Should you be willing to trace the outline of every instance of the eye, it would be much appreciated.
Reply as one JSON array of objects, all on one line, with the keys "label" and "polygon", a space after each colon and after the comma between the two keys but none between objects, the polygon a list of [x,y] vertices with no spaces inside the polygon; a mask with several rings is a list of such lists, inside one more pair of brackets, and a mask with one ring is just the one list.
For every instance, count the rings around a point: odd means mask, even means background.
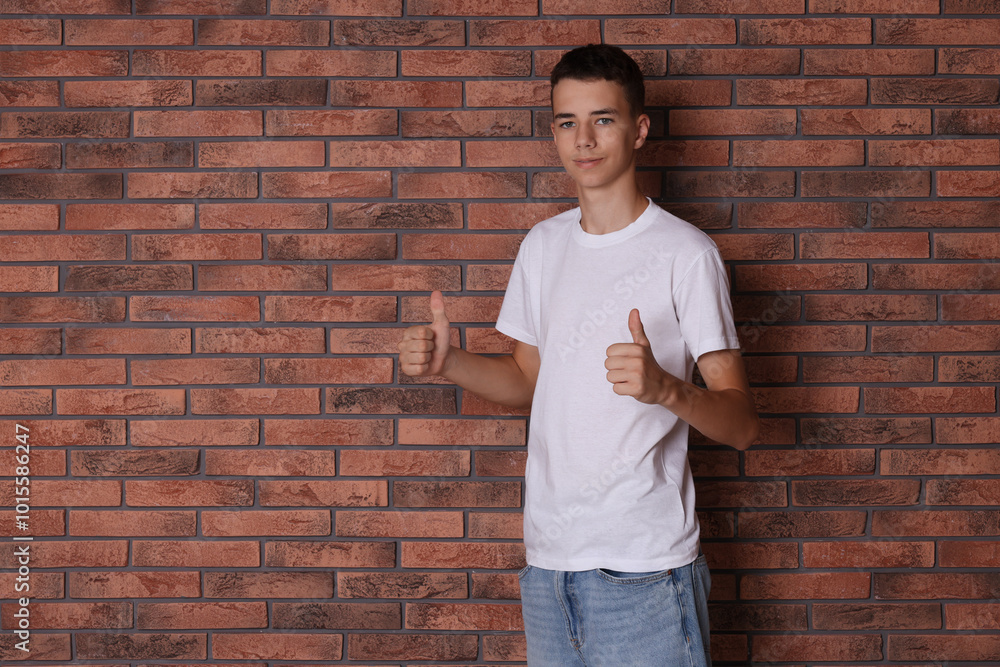
[{"label": "eye", "polygon": [[613,119],[611,118],[599,118],[596,122],[600,124],[606,121],[608,122],[604,124],[609,124],[613,123]]},{"label": "eye", "polygon": [[559,127],[565,129],[571,127],[574,123],[571,121],[567,121],[560,124]]}]

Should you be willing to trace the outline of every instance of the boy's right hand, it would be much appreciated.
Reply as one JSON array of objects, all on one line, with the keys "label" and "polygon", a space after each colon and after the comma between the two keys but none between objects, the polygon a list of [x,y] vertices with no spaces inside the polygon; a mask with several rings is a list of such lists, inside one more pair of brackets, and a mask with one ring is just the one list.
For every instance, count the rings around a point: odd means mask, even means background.
[{"label": "boy's right hand", "polygon": [[431,295],[430,306],[433,321],[428,325],[416,325],[407,328],[398,346],[399,352],[400,370],[410,376],[440,375],[450,357],[451,346],[449,341],[450,331],[450,323],[446,315],[442,291],[434,290]]}]

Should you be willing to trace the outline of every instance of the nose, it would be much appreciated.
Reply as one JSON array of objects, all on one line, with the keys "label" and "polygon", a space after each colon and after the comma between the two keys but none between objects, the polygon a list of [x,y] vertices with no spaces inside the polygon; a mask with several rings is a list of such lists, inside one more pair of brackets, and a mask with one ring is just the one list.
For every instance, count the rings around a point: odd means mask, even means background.
[{"label": "nose", "polygon": [[577,130],[575,138],[575,145],[577,149],[586,148],[592,148],[595,144],[595,135],[592,127],[587,123],[582,123],[577,126]]}]

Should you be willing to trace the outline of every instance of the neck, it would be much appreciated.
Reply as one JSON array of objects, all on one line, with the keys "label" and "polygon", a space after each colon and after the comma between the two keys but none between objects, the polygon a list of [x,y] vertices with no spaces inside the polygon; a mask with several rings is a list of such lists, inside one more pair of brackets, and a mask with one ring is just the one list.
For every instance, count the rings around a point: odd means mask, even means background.
[{"label": "neck", "polygon": [[581,226],[585,232],[598,235],[610,233],[625,228],[639,217],[648,205],[646,197],[642,194],[633,178],[625,187],[597,190],[578,188],[578,199],[581,210]]}]

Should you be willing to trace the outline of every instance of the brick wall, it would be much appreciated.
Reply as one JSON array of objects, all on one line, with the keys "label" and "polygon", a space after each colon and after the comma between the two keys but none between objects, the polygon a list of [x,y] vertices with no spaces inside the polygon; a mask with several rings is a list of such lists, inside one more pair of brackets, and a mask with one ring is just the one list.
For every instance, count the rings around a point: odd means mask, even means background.
[{"label": "brick wall", "polygon": [[[649,195],[713,235],[730,267],[736,314],[764,428],[761,443],[745,453],[696,439],[690,456],[698,481],[704,544],[713,572],[713,651],[718,664],[995,664],[1000,658],[1000,461],[996,379],[1000,368],[1000,202],[1000,2],[990,0],[330,0],[1,0],[0,12],[0,383],[0,518],[0,659],[35,664],[516,664],[524,661],[516,572],[523,564],[520,526],[527,419],[446,383],[401,377],[392,355],[404,325],[428,320],[428,291],[445,290],[456,341],[479,353],[504,352],[509,342],[492,329],[517,245],[532,223],[574,205],[549,137],[548,73],[567,47],[603,39],[630,49],[646,71],[654,137],[641,154],[641,179]],[[30,541],[30,655],[16,649],[17,626],[15,532]],[[14,510],[17,423],[30,445],[30,514]]]}]

